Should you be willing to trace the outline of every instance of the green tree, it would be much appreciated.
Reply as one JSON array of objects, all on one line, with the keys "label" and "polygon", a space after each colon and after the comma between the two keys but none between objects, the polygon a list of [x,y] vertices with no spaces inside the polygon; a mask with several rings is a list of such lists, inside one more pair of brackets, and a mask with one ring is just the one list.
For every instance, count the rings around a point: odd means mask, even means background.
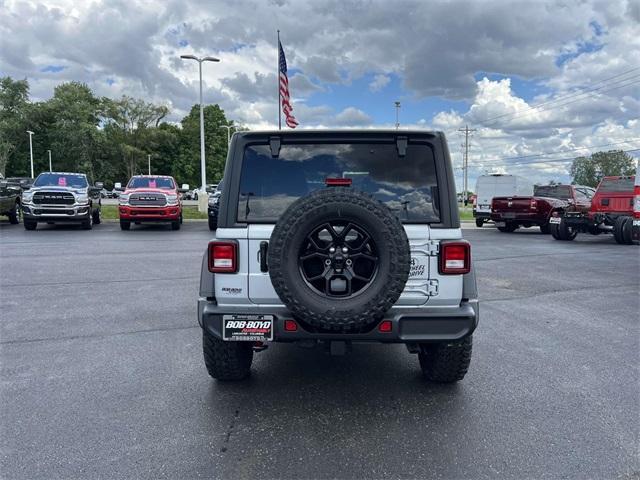
[{"label": "green tree", "polygon": [[[223,125],[233,125],[226,118],[223,110],[217,105],[209,105],[204,108],[205,151],[207,183],[217,183],[222,177],[228,149],[226,130],[219,127]],[[193,186],[200,186],[201,182],[200,169],[200,128],[199,105],[195,104],[189,114],[182,119],[181,145],[180,154],[173,171],[175,177],[184,183],[188,183]]]},{"label": "green tree", "polygon": [[21,145],[25,143],[26,135],[26,118],[29,99],[29,85],[27,80],[14,80],[10,77],[2,77],[0,80],[0,173],[5,174],[7,165]]},{"label": "green tree", "polygon": [[606,152],[598,152],[586,157],[578,157],[573,162],[570,170],[574,184],[584,185],[596,187],[600,181],[605,176],[632,175],[635,170],[634,159],[624,151],[618,150],[614,150]]},{"label": "green tree", "polygon": [[168,113],[168,107],[160,106],[127,96],[123,96],[120,100],[103,99],[103,115],[104,131],[108,141],[113,141],[120,160],[125,167],[126,175],[130,177],[143,171],[143,162],[151,152],[148,147],[150,138],[153,134],[152,129],[157,127],[161,121]]},{"label": "green tree", "polygon": [[98,154],[98,128],[101,102],[87,85],[79,82],[67,82],[55,87],[53,97],[42,107],[47,112],[39,112],[52,123],[42,126],[39,130],[44,130],[38,137],[46,139],[55,159],[54,164],[55,170],[74,171],[86,172],[90,177],[95,179],[94,159]]}]

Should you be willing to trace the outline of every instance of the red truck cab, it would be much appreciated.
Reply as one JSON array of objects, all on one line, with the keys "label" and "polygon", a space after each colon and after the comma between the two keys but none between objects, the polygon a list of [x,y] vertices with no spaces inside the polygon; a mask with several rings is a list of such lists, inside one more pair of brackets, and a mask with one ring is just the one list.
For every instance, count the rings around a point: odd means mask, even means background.
[{"label": "red truck cab", "polygon": [[131,177],[124,191],[119,197],[119,212],[120,226],[122,230],[129,230],[132,222],[137,224],[149,222],[161,222],[170,223],[173,230],[179,230],[182,222],[182,205],[177,185],[173,177],[157,175],[140,175]]},{"label": "red truck cab", "polygon": [[594,189],[585,186],[573,185],[548,185],[535,187],[533,196],[493,197],[491,211],[491,218],[499,230],[505,232],[512,232],[521,227],[538,226],[543,233],[549,233],[549,221],[552,216],[567,211],[587,212],[591,205],[591,199],[594,193]]},{"label": "red truck cab", "polygon": [[591,203],[591,208],[585,213],[574,211],[556,212],[550,220],[551,232],[554,238],[558,240],[573,240],[580,233],[589,233],[595,235],[603,233],[613,233],[616,242],[622,244],[633,244],[633,233],[635,193],[635,176],[609,176],[603,178],[599,184]]}]

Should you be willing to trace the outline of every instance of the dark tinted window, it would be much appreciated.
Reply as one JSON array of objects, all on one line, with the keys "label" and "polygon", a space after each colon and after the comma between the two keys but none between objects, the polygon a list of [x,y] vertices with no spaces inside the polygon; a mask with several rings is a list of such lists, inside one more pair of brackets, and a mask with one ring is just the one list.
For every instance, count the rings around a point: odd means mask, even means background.
[{"label": "dark tinted window", "polygon": [[627,178],[613,179],[603,179],[598,189],[601,192],[607,192],[611,193],[615,192],[624,193],[632,193],[634,188],[634,177],[625,177]]},{"label": "dark tinted window", "polygon": [[88,186],[87,180],[84,175],[74,174],[41,173],[36,179],[33,184],[35,187],[50,186],[57,186],[75,188],[84,188]]},{"label": "dark tinted window", "polygon": [[278,158],[272,158],[269,145],[250,146],[246,148],[242,169],[238,210],[238,221],[275,221],[293,201],[317,189],[328,188],[325,184],[325,178],[352,178],[352,187],[329,187],[334,188],[353,188],[368,193],[388,206],[405,222],[439,222],[439,213],[434,200],[437,185],[433,152],[428,145],[408,145],[405,157],[398,157],[396,144],[357,143],[353,144],[308,144],[282,145]]},{"label": "dark tinted window", "polygon": [[174,189],[175,187],[173,180],[171,178],[161,177],[152,178],[148,177],[133,177],[127,186],[127,188],[149,188],[170,189]]},{"label": "dark tinted window", "polygon": [[569,186],[551,186],[536,186],[534,192],[534,196],[547,197],[561,199],[568,199],[572,198],[571,189]]}]

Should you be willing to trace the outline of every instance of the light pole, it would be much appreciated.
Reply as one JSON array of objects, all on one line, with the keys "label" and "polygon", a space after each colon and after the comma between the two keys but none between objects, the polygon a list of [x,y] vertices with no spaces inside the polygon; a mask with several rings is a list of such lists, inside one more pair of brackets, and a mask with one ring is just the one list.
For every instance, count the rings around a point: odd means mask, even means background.
[{"label": "light pole", "polygon": [[47,150],[48,154],[49,164],[49,171],[52,172],[52,163],[51,154],[51,150]]},{"label": "light pole", "polygon": [[204,124],[203,102],[202,95],[202,63],[206,61],[217,62],[221,61],[217,58],[208,56],[199,58],[193,55],[181,55],[179,58],[198,61],[199,66],[199,93],[200,115],[200,132],[201,154],[201,192],[206,192],[206,178],[205,155]]},{"label": "light pole", "polygon": [[220,128],[224,128],[227,129],[227,142],[229,146],[230,140],[230,131],[232,128],[236,128],[232,125],[221,125]]},{"label": "light pole", "polygon": [[401,105],[399,101],[395,101],[396,115],[396,130],[400,129],[399,128],[399,110]]},{"label": "light pole", "polygon": [[148,175],[151,175],[151,156],[149,153],[148,158]]},{"label": "light pole", "polygon": [[26,131],[29,135],[30,156],[31,170],[31,178],[34,178],[34,172],[33,157],[32,138],[32,137],[34,133],[33,131]]}]

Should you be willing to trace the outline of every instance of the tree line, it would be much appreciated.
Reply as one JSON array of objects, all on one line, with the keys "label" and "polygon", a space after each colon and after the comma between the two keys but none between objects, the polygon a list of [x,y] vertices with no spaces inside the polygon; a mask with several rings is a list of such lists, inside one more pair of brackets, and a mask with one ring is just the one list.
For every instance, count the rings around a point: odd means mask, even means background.
[{"label": "tree line", "polygon": [[[30,100],[28,81],[2,77],[0,81],[0,173],[6,176],[30,176],[29,130],[33,131],[34,175],[49,169],[48,150],[52,151],[52,166],[54,171],[84,172],[94,181],[103,181],[109,189],[116,182],[124,183],[134,174],[148,173],[148,155],[151,155],[151,173],[171,175],[181,184],[186,182],[193,187],[200,186],[200,150],[199,105],[195,104],[178,125],[165,121],[170,110],[165,106],[126,96],[116,99],[96,96],[86,84],[75,82],[63,83],[55,87],[52,98],[35,103]],[[235,124],[226,118],[224,111],[217,104],[204,107],[207,178],[208,183],[217,183],[222,176],[227,152],[227,131],[220,126]]]}]

